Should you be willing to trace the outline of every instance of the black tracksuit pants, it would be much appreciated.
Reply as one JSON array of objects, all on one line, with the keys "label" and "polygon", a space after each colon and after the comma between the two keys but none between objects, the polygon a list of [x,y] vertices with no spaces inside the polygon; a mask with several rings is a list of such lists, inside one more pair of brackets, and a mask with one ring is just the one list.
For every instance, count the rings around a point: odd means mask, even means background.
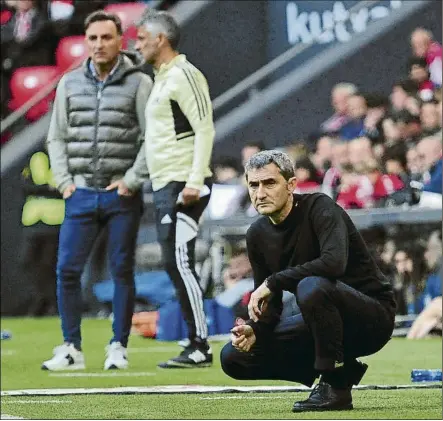
[{"label": "black tracksuit pants", "polygon": [[[156,210],[156,221],[158,240],[162,249],[162,256],[164,267],[175,286],[183,315],[188,327],[189,339],[193,342],[198,338],[205,340],[208,335],[206,319],[203,308],[203,295],[198,276],[195,270],[195,246],[198,233],[198,222],[209,202],[210,195],[202,197],[194,205],[186,206],[177,203],[179,194],[185,186],[185,182],[172,182],[154,193],[154,202]],[[206,178],[205,184],[212,189],[212,181]]]},{"label": "black tracksuit pants", "polygon": [[277,326],[273,335],[268,341],[258,340],[249,353],[238,352],[229,341],[221,351],[221,364],[225,374],[237,379],[268,379],[292,381],[311,386],[318,374],[334,370],[335,362],[344,362],[344,366],[352,367],[357,357],[370,355],[378,351],[389,341],[394,327],[395,303],[389,300],[383,301],[372,298],[339,281],[335,283],[320,277],[310,277],[302,280],[297,286],[296,299],[302,313],[281,321]]}]

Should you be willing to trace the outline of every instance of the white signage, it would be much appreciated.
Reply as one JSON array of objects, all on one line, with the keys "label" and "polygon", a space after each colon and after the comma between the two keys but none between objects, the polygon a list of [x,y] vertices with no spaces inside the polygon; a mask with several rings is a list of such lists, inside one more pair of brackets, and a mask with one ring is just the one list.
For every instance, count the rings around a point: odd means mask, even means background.
[{"label": "white signage", "polygon": [[317,43],[320,44],[327,44],[336,41],[341,42],[345,42],[349,41],[354,33],[360,33],[365,31],[369,22],[384,18],[390,15],[393,10],[400,8],[402,4],[402,0],[392,0],[384,5],[376,5],[372,7],[363,7],[355,11],[351,11],[358,3],[347,9],[342,1],[335,1],[331,10],[304,12],[300,12],[299,5],[303,2],[289,2],[286,8],[287,30],[288,42],[293,45],[298,43],[309,44]]}]

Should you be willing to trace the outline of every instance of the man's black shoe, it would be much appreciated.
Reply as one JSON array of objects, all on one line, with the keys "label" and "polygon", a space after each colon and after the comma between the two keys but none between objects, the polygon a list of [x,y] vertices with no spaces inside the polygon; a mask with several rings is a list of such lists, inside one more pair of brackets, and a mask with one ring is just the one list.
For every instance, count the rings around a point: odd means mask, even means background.
[{"label": "man's black shoe", "polygon": [[320,381],[320,383],[315,386],[307,400],[295,402],[293,406],[292,412],[323,411],[332,411],[349,410],[353,409],[351,390],[351,388],[343,389],[334,389],[327,383]]},{"label": "man's black shoe", "polygon": [[213,358],[212,351],[209,345],[198,347],[192,344],[184,348],[180,355],[165,362],[158,364],[158,368],[195,368],[208,367],[212,366]]}]

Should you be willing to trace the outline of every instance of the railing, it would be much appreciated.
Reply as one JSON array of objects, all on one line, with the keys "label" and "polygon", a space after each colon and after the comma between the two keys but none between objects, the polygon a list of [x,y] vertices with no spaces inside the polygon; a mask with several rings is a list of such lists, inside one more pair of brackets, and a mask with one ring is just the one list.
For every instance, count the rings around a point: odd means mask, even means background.
[{"label": "railing", "polygon": [[[292,60],[298,55],[310,48],[314,44],[301,44],[297,44],[278,56],[270,62],[247,77],[222,94],[213,101],[214,112],[223,107],[238,97],[248,92],[253,91],[258,84],[281,68]],[[381,2],[381,0],[366,0],[360,2],[349,8],[349,20],[351,12],[357,12],[361,9]]]},{"label": "railing", "polygon": [[[239,96],[251,91],[262,81],[280,69],[289,62],[304,51],[310,48],[313,44],[298,44],[281,54],[270,62],[216,98],[213,102],[214,111],[217,111]],[[1,128],[0,133],[4,132],[14,124],[14,123],[25,115],[27,111],[48,95],[57,85],[62,75],[50,84],[39,92],[19,109],[14,112],[1,122]],[[350,13],[357,12],[361,9],[381,2],[381,0],[364,0],[351,7],[349,10]],[[162,0],[157,0],[151,7],[156,8],[161,4]],[[75,63],[77,64],[71,68],[75,68],[80,63]]]}]

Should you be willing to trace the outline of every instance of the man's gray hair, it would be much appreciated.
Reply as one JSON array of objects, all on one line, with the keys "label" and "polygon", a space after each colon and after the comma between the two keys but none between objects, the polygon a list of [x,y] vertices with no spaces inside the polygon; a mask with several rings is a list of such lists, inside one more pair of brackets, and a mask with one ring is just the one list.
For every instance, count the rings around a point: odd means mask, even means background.
[{"label": "man's gray hair", "polygon": [[255,169],[260,169],[272,163],[276,165],[279,169],[282,176],[287,180],[295,176],[295,171],[293,162],[289,156],[289,155],[283,152],[275,150],[265,150],[255,154],[246,162],[245,167],[245,173],[247,178],[248,171]]},{"label": "man's gray hair", "polygon": [[342,82],[335,85],[334,86],[332,90],[333,92],[337,91],[341,91],[345,92],[349,95],[355,95],[358,91],[358,90],[357,86],[351,83],[343,82]]},{"label": "man's gray hair", "polygon": [[142,26],[151,25],[154,29],[154,35],[157,35],[161,33],[165,35],[169,42],[171,47],[175,50],[178,46],[180,39],[180,29],[177,23],[170,13],[163,11],[158,11],[147,8],[140,19],[136,24],[137,28]]}]

